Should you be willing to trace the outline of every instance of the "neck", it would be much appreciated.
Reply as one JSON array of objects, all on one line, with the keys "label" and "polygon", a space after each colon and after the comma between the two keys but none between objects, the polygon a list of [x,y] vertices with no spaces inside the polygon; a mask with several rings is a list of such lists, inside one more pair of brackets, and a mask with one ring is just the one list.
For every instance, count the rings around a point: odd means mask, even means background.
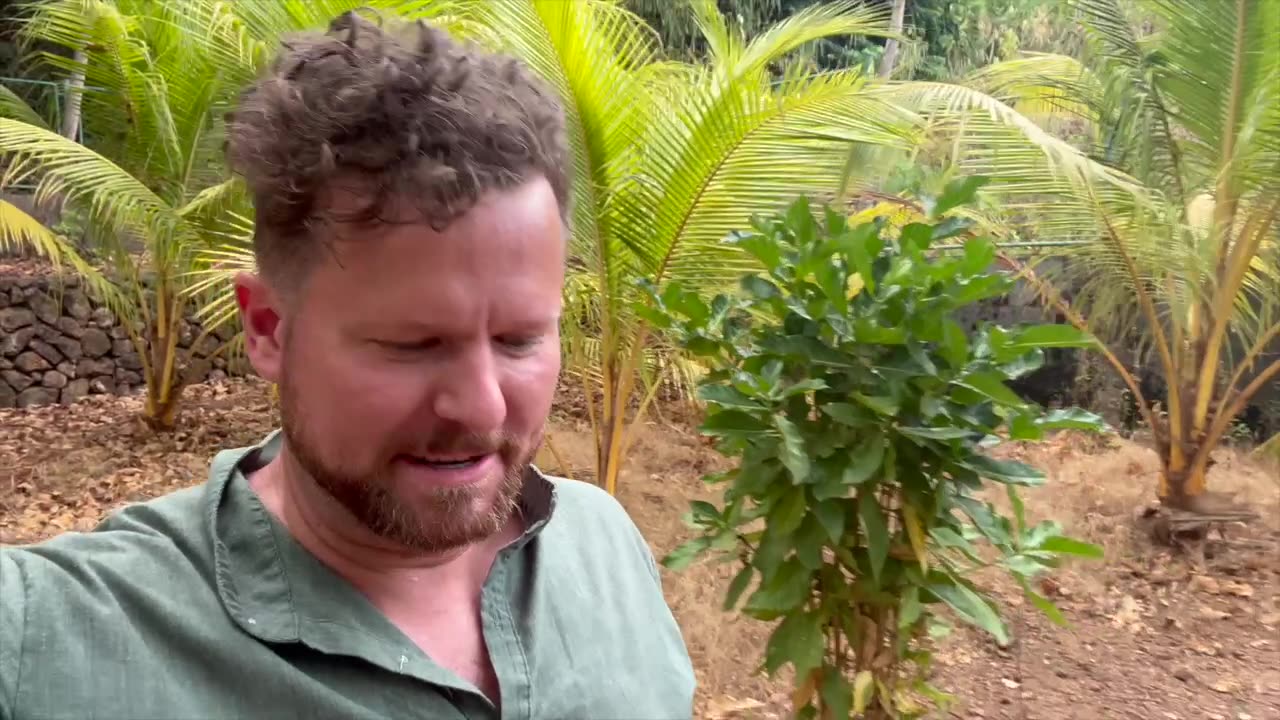
[{"label": "neck", "polygon": [[315,483],[290,454],[286,443],[272,460],[249,477],[249,483],[267,507],[301,545],[336,572],[361,589],[371,593],[397,587],[403,582],[417,583],[425,574],[437,581],[466,581],[472,578],[478,568],[477,560],[484,566],[482,572],[487,572],[489,563],[477,556],[484,555],[488,541],[440,553],[427,553],[381,538],[362,525]]}]

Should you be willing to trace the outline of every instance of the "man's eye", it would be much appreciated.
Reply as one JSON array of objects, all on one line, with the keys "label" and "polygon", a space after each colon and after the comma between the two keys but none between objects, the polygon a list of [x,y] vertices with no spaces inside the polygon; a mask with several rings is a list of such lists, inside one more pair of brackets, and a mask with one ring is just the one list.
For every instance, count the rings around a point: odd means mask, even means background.
[{"label": "man's eye", "polygon": [[517,351],[522,351],[531,349],[540,343],[541,338],[537,337],[511,336],[499,336],[497,339],[499,343],[508,348]]},{"label": "man's eye", "polygon": [[402,352],[411,352],[428,350],[438,345],[438,340],[432,339],[425,340],[403,341],[378,340],[377,343],[389,349]]}]

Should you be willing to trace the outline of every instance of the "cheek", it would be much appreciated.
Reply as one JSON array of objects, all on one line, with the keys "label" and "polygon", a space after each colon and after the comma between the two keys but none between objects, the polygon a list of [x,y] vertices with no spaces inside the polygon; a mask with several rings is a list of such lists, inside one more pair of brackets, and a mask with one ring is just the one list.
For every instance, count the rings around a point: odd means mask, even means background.
[{"label": "cheek", "polygon": [[559,377],[561,359],[559,344],[551,344],[548,352],[541,352],[536,356],[524,359],[514,365],[507,374],[504,390],[508,408],[509,422],[518,432],[531,432],[542,427],[552,406]]},{"label": "cheek", "polygon": [[300,354],[291,364],[290,375],[299,379],[294,384],[301,396],[300,403],[312,416],[328,417],[345,436],[378,436],[395,426],[413,413],[427,380],[421,371],[408,366],[384,362],[357,348],[345,347],[338,341],[312,344],[313,351]]}]

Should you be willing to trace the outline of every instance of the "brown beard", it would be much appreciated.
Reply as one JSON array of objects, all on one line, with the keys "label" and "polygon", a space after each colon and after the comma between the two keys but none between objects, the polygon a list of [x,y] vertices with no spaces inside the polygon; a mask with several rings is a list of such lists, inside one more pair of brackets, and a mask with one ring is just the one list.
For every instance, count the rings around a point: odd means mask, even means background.
[{"label": "brown beard", "polygon": [[472,544],[489,537],[503,529],[516,511],[532,454],[522,450],[515,438],[503,435],[485,436],[466,433],[439,434],[423,445],[420,455],[455,452],[471,453],[496,452],[504,468],[503,477],[490,507],[477,511],[480,495],[490,492],[488,487],[441,487],[424,501],[410,503],[394,493],[388,480],[379,470],[360,471],[327,461],[317,449],[321,444],[311,441],[293,395],[282,382],[280,390],[283,432],[290,454],[315,483],[375,535],[408,548],[428,553],[442,553]]}]

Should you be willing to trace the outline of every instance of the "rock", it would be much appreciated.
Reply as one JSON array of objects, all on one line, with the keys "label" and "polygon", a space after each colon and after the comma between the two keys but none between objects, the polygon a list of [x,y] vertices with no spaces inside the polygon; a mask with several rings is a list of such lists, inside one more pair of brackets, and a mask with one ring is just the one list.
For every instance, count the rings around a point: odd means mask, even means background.
[{"label": "rock", "polygon": [[57,401],[58,397],[57,391],[42,387],[32,387],[18,394],[15,405],[19,408],[24,408],[33,406],[53,404]]},{"label": "rock", "polygon": [[55,370],[65,375],[70,379],[74,379],[77,377],[76,366],[75,364],[69,361],[65,361],[55,366]]},{"label": "rock", "polygon": [[0,371],[0,378],[17,392],[21,392],[34,384],[34,380],[26,374],[12,370]]},{"label": "rock", "polygon": [[90,328],[85,330],[80,342],[82,347],[83,353],[90,358],[95,358],[100,357],[108,353],[112,349],[112,344],[110,339],[105,332],[98,328]]},{"label": "rock", "polygon": [[132,342],[128,338],[116,339],[112,342],[112,354],[118,357],[135,351],[135,348]]},{"label": "rock", "polygon": [[4,381],[0,380],[0,408],[11,408],[15,406],[18,393]]},{"label": "rock", "polygon": [[188,322],[184,321],[181,326],[179,333],[179,346],[186,348],[191,346],[197,336],[198,332],[197,328]]},{"label": "rock", "polygon": [[8,370],[14,368],[12,360],[0,355],[0,370]]},{"label": "rock", "polygon": [[1192,682],[1195,678],[1193,671],[1189,667],[1183,666],[1178,666],[1172,673],[1174,678],[1186,683]]},{"label": "rock", "polygon": [[227,380],[227,375],[225,371],[219,369],[215,369],[208,373],[207,381],[212,382],[221,382]]},{"label": "rock", "polygon": [[58,302],[47,294],[38,294],[29,300],[28,305],[34,312],[36,317],[43,322],[50,325],[55,325],[61,314],[61,308]]},{"label": "rock", "polygon": [[229,367],[226,359],[222,356],[218,356],[213,359],[213,366],[218,369],[225,370]]},{"label": "rock", "polygon": [[53,326],[47,325],[42,322],[38,322],[35,326],[36,332],[36,337],[49,343],[58,338],[63,337],[59,330]]},{"label": "rock", "polygon": [[83,324],[74,318],[63,316],[58,319],[57,328],[64,334],[69,337],[77,339],[81,338],[85,330]]},{"label": "rock", "polygon": [[139,373],[129,370],[117,367],[114,378],[117,385],[138,385],[142,384],[142,377]]},{"label": "rock", "polygon": [[0,288],[0,309],[8,307],[11,303],[10,297],[8,291]]},{"label": "rock", "polygon": [[60,389],[66,387],[69,381],[65,375],[55,370],[52,370],[45,373],[42,379],[42,386],[49,388]]},{"label": "rock", "polygon": [[60,351],[67,360],[74,361],[80,359],[83,355],[82,346],[79,341],[63,336],[61,336],[48,342]]},{"label": "rock", "polygon": [[78,290],[74,290],[66,293],[63,297],[63,307],[66,313],[76,320],[87,320],[91,315],[93,309],[84,293]]},{"label": "rock", "polygon": [[115,391],[115,382],[110,378],[104,378],[100,377],[89,380],[89,385],[90,393],[95,394],[113,394]]},{"label": "rock", "polygon": [[10,357],[15,356],[27,347],[28,343],[36,334],[37,328],[33,326],[27,326],[12,332],[7,333],[2,337],[0,337],[0,354]]},{"label": "rock", "polygon": [[43,357],[33,352],[28,351],[21,354],[15,359],[15,367],[24,372],[30,373],[52,369],[53,365]]},{"label": "rock", "polygon": [[128,340],[129,337],[127,329],[122,326],[117,325],[111,327],[107,333],[115,340]]},{"label": "rock", "polygon": [[0,311],[0,330],[7,332],[12,332],[31,325],[35,322],[36,316],[30,309],[19,307],[7,307]]},{"label": "rock", "polygon": [[117,366],[131,370],[142,370],[142,363],[139,354],[132,351],[124,353],[117,353]]},{"label": "rock", "polygon": [[104,329],[112,327],[115,323],[115,319],[111,312],[105,308],[97,308],[92,311],[89,320],[90,324],[97,328]]},{"label": "rock", "polygon": [[83,358],[76,364],[76,377],[90,377],[102,375],[110,376],[114,374],[115,370],[115,362],[109,358],[96,359],[88,358]]},{"label": "rock", "polygon": [[198,344],[195,349],[197,354],[202,357],[207,357],[215,352],[221,344],[215,337],[209,336],[205,336]]},{"label": "rock", "polygon": [[39,339],[32,339],[29,344],[30,349],[52,364],[56,364],[63,361],[64,358],[58,350],[43,340]]},{"label": "rock", "polygon": [[70,382],[62,391],[60,398],[60,402],[65,405],[69,405],[77,400],[87,396],[90,392],[90,381],[85,379],[77,379]]}]

